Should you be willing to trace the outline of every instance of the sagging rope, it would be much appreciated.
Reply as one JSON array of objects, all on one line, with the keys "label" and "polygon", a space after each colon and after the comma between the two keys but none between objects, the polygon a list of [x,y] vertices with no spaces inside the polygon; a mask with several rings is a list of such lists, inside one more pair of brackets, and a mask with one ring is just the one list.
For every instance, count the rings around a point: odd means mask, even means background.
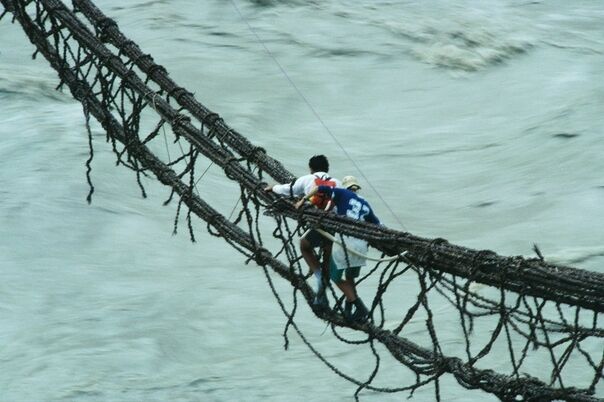
[{"label": "sagging rope", "polygon": [[[374,247],[400,241],[412,250],[409,254],[397,253],[382,272],[373,306],[382,316],[371,333],[373,339],[379,340],[395,358],[423,379],[422,384],[433,382],[438,389],[438,377],[445,372],[452,373],[460,384],[467,388],[478,388],[498,396],[503,400],[542,400],[561,399],[581,401],[596,401],[598,397],[592,397],[601,378],[604,359],[599,360],[598,351],[591,357],[589,339],[600,341],[598,311],[588,311],[579,302],[569,311],[560,295],[569,286],[576,286],[584,295],[597,297],[598,276],[592,276],[590,281],[579,275],[551,278],[541,264],[528,272],[527,282],[518,281],[518,276],[513,276],[526,262],[514,257],[511,264],[497,259],[493,252],[481,252],[473,257],[467,249],[455,248],[442,239],[431,240],[426,248],[416,247],[409,237],[372,227],[363,229]],[[91,113],[102,122],[110,138],[126,142],[128,155],[141,162],[130,166],[137,172],[149,169],[165,184],[181,195],[183,204],[214,228],[233,247],[262,266],[269,264],[274,271],[291,282],[295,293],[301,291],[307,301],[313,296],[301,274],[291,230],[287,228],[286,218],[299,219],[299,214],[287,208],[287,202],[279,204],[286,207],[276,211],[284,243],[287,265],[281,264],[263,247],[261,236],[252,236],[258,229],[259,208],[266,200],[256,190],[262,179],[260,173],[244,169],[232,155],[231,145],[221,142],[219,148],[191,128],[187,122],[178,120],[174,127],[175,133],[194,143],[194,148],[204,152],[227,172],[227,177],[242,183],[241,196],[247,199],[241,205],[247,221],[246,231],[230,222],[196,196],[193,190],[194,161],[187,164],[181,174],[172,173],[144,149],[138,136],[140,115],[145,105],[130,109],[123,105],[124,101],[138,101],[134,95],[115,101],[125,90],[138,92],[139,96],[150,93],[148,88],[121,67],[117,56],[110,56],[104,47],[87,34],[68,10],[55,0],[41,0],[25,3],[14,0],[0,0],[9,11],[17,10],[17,16],[31,39],[59,73],[62,80],[68,81],[75,97],[88,105]],[[450,302],[459,312],[461,320],[469,319],[468,328],[463,327],[467,354],[463,361],[446,357],[445,345],[436,336],[438,324],[428,302],[435,290],[448,292]],[[384,321],[392,318],[390,311],[398,321],[402,317],[399,309],[384,310],[382,296],[392,282],[406,272],[416,276],[421,289],[414,305],[412,294],[405,295],[412,304],[395,332],[383,329]],[[83,64],[67,69],[69,60],[61,60],[60,47],[78,46],[106,77],[103,91],[96,91],[86,87],[87,74],[72,75],[84,68]],[[507,344],[513,368],[512,376],[502,376],[490,370],[478,370],[473,364],[496,348],[498,339]],[[551,373],[552,380],[548,385],[524,373],[531,345],[545,348],[555,369]],[[587,369],[595,374],[586,388],[565,387],[562,382],[563,368],[575,369],[569,362],[585,356]],[[334,216],[314,215],[312,211],[306,211],[302,223],[355,237],[356,231],[347,233],[341,228],[351,223]],[[466,287],[477,275],[491,274],[495,290],[501,292],[498,300],[486,303]],[[417,317],[416,312],[421,315],[430,334],[420,342],[433,342],[432,350],[412,344],[403,337],[405,325]],[[493,317],[497,324],[487,343],[478,351],[480,339],[471,338],[473,322],[484,318],[487,326]],[[175,123],[176,111],[172,111],[163,99],[155,96],[149,106]],[[542,299],[529,292],[530,286],[547,285],[550,298]],[[136,122],[128,125],[128,136],[116,128],[118,123],[111,120],[112,109],[116,110],[123,123]],[[419,269],[396,271],[398,263],[407,259],[413,261]],[[458,271],[440,269],[469,264],[469,276],[456,276]],[[341,317],[335,311],[319,317],[341,326]],[[34,3],[40,6],[35,10],[29,9],[40,18],[30,19],[24,9]],[[510,337],[513,331],[525,346],[517,350]],[[50,26],[36,26],[51,12]],[[111,40],[117,26],[108,27],[105,38]],[[559,324],[554,323],[549,306],[557,311]],[[56,33],[53,43],[46,40],[50,31]],[[508,288],[517,290],[515,300],[507,293]],[[295,310],[286,315],[292,323]],[[189,175],[188,183],[180,181],[185,174]],[[450,289],[436,286],[448,282]],[[368,275],[376,271],[381,262],[377,263]],[[354,329],[369,332],[367,326]],[[554,388],[553,379],[560,384],[560,388]],[[191,96],[184,93],[178,99],[185,99]],[[83,40],[84,44],[75,43],[74,38]],[[63,34],[69,27],[73,35]],[[225,139],[235,138],[231,132]],[[86,0],[76,0],[82,6]],[[455,280],[465,280],[467,284],[459,283]]]},{"label": "sagging rope", "polygon": [[403,258],[407,253],[407,251],[404,251],[394,256],[389,257],[377,258],[366,255],[359,252],[353,249],[348,247],[332,235],[329,233],[319,228],[312,228],[305,231],[300,238],[304,238],[314,229],[324,237],[333,242],[339,245],[348,253],[352,254],[370,261],[379,262],[389,262],[399,260],[404,260],[409,263],[411,262]]}]

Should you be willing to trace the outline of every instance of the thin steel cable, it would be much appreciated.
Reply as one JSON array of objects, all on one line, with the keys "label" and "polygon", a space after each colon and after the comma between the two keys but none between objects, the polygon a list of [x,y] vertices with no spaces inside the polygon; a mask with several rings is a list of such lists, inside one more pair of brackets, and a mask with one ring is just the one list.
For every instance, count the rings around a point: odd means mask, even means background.
[{"label": "thin steel cable", "polygon": [[275,63],[289,83],[309,108],[315,117],[353,165],[367,184],[375,193],[401,227],[405,230],[407,229],[381,194],[373,185],[356,162],[333,133],[328,127],[319,114],[295,83],[284,68],[257,33],[242,13],[234,0],[231,0],[231,2],[242,20],[243,20],[256,39]]}]

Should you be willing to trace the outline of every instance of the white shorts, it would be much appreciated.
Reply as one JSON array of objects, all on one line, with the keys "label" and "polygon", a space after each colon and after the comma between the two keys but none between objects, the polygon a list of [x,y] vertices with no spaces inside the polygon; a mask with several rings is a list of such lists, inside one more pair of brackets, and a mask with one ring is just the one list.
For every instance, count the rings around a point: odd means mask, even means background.
[{"label": "white shorts", "polygon": [[[366,258],[353,253],[349,250],[353,250],[362,255],[366,256],[368,252],[368,243],[364,240],[344,235],[336,234],[335,237],[337,241],[342,242],[342,238],[347,251],[339,244],[333,242],[332,256],[338,269],[346,269],[352,267],[366,266]],[[347,256],[348,258],[348,264],[347,264]]]}]

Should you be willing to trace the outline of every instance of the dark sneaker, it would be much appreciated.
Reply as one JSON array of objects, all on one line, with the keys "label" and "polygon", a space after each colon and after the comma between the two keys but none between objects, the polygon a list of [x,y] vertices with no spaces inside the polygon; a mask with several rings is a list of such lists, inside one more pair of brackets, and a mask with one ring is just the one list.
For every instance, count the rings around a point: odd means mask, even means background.
[{"label": "dark sneaker", "polygon": [[352,303],[346,300],[344,306],[343,316],[346,322],[347,321],[352,321]]},{"label": "dark sneaker", "polygon": [[354,322],[358,323],[362,323],[366,322],[368,318],[369,312],[365,306],[360,298],[356,298],[358,299],[354,301],[355,309],[355,310],[350,319]]},{"label": "dark sneaker", "polygon": [[313,301],[313,307],[318,309],[323,310],[329,309],[329,303],[324,290],[323,292],[318,292]]}]

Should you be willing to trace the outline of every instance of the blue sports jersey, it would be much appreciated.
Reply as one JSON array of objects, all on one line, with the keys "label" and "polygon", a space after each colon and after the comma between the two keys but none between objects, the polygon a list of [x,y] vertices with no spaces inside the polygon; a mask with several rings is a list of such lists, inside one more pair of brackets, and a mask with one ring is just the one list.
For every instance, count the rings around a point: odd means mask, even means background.
[{"label": "blue sports jersey", "polygon": [[336,208],[336,213],[339,215],[347,216],[354,219],[363,220],[371,223],[380,224],[379,220],[375,215],[368,202],[362,197],[354,192],[347,189],[339,188],[334,188],[327,186],[319,186],[318,191],[327,195],[330,196]]}]

